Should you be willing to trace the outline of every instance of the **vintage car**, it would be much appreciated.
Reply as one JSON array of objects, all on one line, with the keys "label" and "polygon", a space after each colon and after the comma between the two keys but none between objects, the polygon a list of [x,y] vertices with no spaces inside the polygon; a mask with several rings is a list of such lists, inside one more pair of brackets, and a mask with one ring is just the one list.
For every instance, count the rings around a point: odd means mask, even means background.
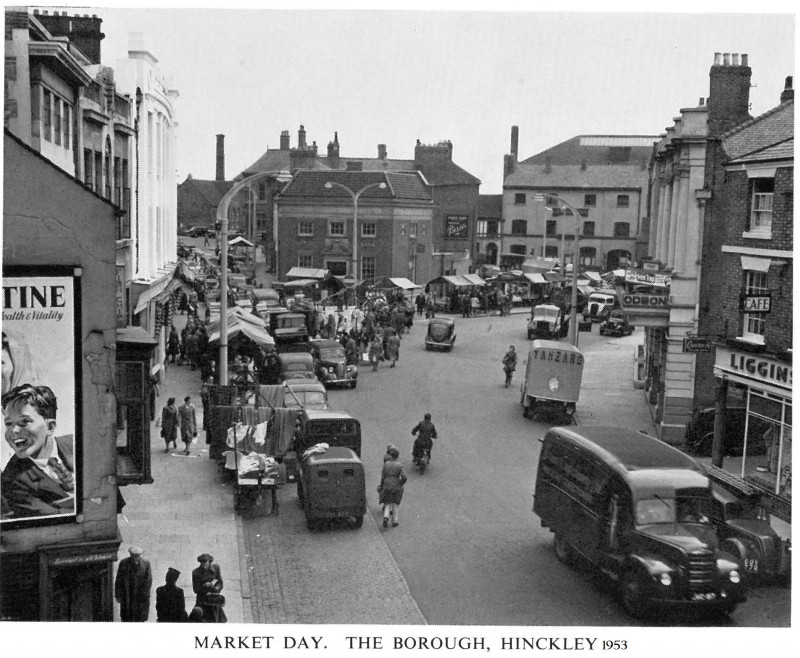
[{"label": "vintage car", "polygon": [[605,335],[615,337],[623,337],[632,334],[634,330],[634,326],[630,324],[627,316],[619,308],[611,311],[607,318],[600,323],[599,330],[600,335]]},{"label": "vintage car", "polygon": [[279,381],[284,382],[298,379],[303,380],[318,381],[317,379],[312,355],[306,352],[289,352],[278,355],[280,366],[280,370]]},{"label": "vintage car", "polygon": [[[710,456],[712,451],[715,415],[716,411],[715,407],[706,407],[695,410],[686,428],[686,445],[692,453],[698,456]],[[742,455],[744,446],[745,424],[747,416],[746,407],[730,406],[726,408],[723,450],[723,455]],[[747,429],[748,434],[747,455],[762,455],[766,453],[766,447],[763,439],[763,435],[769,424],[751,414]]]},{"label": "vintage car", "polygon": [[527,326],[527,336],[530,341],[535,338],[550,339],[557,339],[566,335],[567,331],[567,327],[562,310],[559,306],[548,304],[541,304],[533,307]]},{"label": "vintage car", "polygon": [[345,348],[338,341],[327,339],[311,340],[308,345],[314,360],[315,369],[318,379],[325,385],[342,385],[352,388],[357,388],[358,366],[346,364]]},{"label": "vintage car", "polygon": [[715,481],[712,485],[714,501],[712,520],[716,527],[721,550],[732,555],[741,562],[743,574],[750,580],[773,580],[789,575],[791,566],[791,548],[790,539],[783,540],[771,526],[769,511],[761,504],[758,495],[749,495],[737,494]]},{"label": "vintage car", "polygon": [[426,350],[441,349],[448,351],[452,350],[453,345],[456,339],[455,324],[453,320],[448,318],[433,318],[429,321],[425,344]]},{"label": "vintage car", "polygon": [[327,390],[321,382],[304,379],[291,379],[286,381],[286,391],[284,399],[284,406],[287,408],[294,408],[326,410],[330,409],[327,396]]},{"label": "vintage car", "polygon": [[599,290],[590,294],[584,314],[594,322],[602,321],[611,310],[620,305],[614,290]]}]

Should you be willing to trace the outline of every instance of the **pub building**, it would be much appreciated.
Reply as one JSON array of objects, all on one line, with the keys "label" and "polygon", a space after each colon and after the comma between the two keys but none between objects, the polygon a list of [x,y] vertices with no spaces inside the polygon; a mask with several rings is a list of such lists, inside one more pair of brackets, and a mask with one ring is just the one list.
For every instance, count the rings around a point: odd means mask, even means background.
[{"label": "pub building", "polygon": [[[64,485],[70,494],[57,501],[37,499],[27,490],[27,502],[13,481],[4,476],[0,525],[0,619],[8,621],[113,621],[113,573],[120,543],[118,524],[117,452],[115,432],[115,237],[120,209],[88,188],[6,129],[4,135],[3,255],[3,392],[22,384],[50,387],[58,401],[54,437],[62,463],[72,470],[72,483]],[[14,428],[6,427],[2,445],[4,473],[19,451],[7,440]]]}]

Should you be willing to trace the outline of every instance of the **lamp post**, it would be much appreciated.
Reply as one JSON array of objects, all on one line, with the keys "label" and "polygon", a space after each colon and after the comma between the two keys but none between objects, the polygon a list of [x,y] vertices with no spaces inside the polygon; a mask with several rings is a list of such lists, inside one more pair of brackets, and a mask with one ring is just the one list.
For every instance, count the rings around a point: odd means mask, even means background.
[{"label": "lamp post", "polygon": [[332,181],[328,181],[323,185],[327,190],[336,187],[343,189],[351,196],[353,203],[352,255],[352,261],[351,274],[358,283],[358,277],[357,230],[358,226],[357,222],[358,218],[358,201],[362,193],[369,189],[376,187],[379,189],[386,189],[387,186],[385,182],[373,183],[364,186],[356,192],[344,184]]},{"label": "lamp post", "polygon": [[[559,196],[548,194],[547,197],[556,199],[560,203],[570,209],[575,219],[575,236],[573,254],[572,282],[569,325],[569,340],[573,346],[577,346],[577,282],[578,266],[579,240],[579,212],[574,206]],[[564,241],[565,231],[562,231],[562,276],[565,269]],[[544,200],[545,195],[539,194],[535,194],[533,200],[540,201]]]}]

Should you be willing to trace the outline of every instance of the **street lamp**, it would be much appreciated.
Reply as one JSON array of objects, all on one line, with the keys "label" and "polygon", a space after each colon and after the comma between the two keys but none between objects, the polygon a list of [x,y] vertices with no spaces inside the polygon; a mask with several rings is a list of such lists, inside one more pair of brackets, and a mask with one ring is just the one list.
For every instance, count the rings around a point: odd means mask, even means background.
[{"label": "street lamp", "polygon": [[[571,297],[569,326],[569,339],[573,346],[577,346],[577,285],[579,242],[579,213],[577,209],[564,199],[556,195],[548,194],[547,197],[555,199],[562,204],[571,210],[575,219],[575,238],[573,252]],[[562,231],[562,277],[565,270],[565,265],[564,242],[565,231]],[[534,194],[534,201],[544,201],[545,195],[539,194]]]},{"label": "street lamp", "polygon": [[373,183],[364,186],[356,192],[344,184],[332,181],[328,181],[323,185],[327,190],[336,187],[343,189],[351,196],[353,203],[352,262],[351,273],[358,283],[358,272],[357,238],[358,200],[362,193],[371,188],[376,187],[379,189],[386,189],[387,186],[385,182]]}]

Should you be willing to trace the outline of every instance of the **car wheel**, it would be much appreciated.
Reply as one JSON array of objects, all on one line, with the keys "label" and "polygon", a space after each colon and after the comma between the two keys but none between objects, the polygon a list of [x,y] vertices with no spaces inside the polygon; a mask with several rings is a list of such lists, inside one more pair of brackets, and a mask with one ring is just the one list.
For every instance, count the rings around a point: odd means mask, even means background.
[{"label": "car wheel", "polygon": [[357,385],[357,383],[356,381],[352,381],[350,386],[352,390],[353,389],[356,389]]},{"label": "car wheel", "polygon": [[638,619],[646,615],[647,611],[647,607],[642,590],[642,586],[635,573],[629,571],[624,573],[620,585],[620,599],[623,608],[628,615],[634,618]]},{"label": "car wheel", "polygon": [[574,559],[574,551],[571,545],[564,538],[562,534],[557,532],[554,538],[554,544],[556,555],[560,562],[567,565],[571,565]]}]

